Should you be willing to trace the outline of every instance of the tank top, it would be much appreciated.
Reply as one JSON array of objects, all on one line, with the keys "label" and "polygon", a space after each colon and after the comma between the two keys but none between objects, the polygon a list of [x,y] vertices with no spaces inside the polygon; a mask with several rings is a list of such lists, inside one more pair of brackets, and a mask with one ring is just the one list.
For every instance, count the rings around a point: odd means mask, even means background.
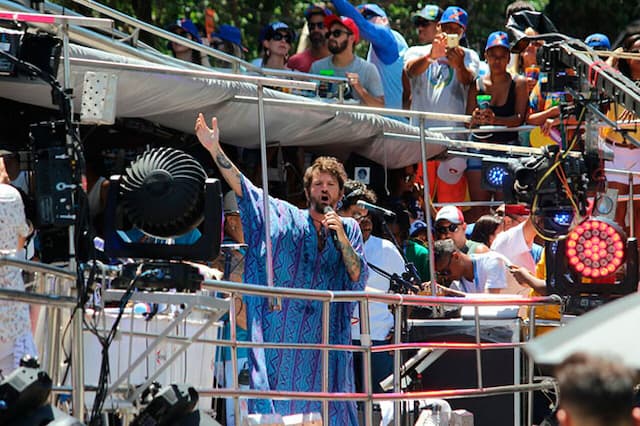
[{"label": "tank top", "polygon": [[[494,132],[496,133],[472,134],[472,140],[476,141],[489,142],[512,145],[517,144],[518,138],[518,132]],[[516,95],[515,94],[515,81],[512,77],[507,98],[504,104],[500,106],[490,105],[489,107],[494,113],[496,117],[508,117],[515,114]],[[478,95],[485,94],[484,88],[478,87]],[[481,84],[479,79],[477,81],[477,85]]]}]

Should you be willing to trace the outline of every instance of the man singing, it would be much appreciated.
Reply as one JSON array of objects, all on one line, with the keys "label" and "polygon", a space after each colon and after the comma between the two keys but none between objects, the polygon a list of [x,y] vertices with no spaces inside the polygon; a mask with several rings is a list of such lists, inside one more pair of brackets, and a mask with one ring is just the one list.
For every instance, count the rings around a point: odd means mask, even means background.
[{"label": "man singing", "polygon": [[[343,186],[346,179],[344,168],[334,157],[320,157],[305,171],[304,188],[310,209],[301,210],[282,200],[270,198],[270,229],[273,252],[274,283],[278,287],[341,291],[350,290],[363,291],[368,273],[364,259],[362,236],[357,222],[350,218],[342,218],[334,211],[343,194]],[[245,262],[245,282],[266,285],[266,276],[263,191],[252,184],[230,161],[220,147],[217,120],[213,117],[210,129],[203,115],[199,113],[195,125],[196,134],[203,147],[209,151],[221,174],[236,194],[248,250]],[[281,310],[271,310],[267,298],[248,296],[245,299],[250,337],[253,342],[319,344],[322,336],[322,302],[294,299],[283,299]],[[253,348],[250,356],[252,389],[261,390],[296,391],[322,391],[322,352],[317,350],[269,349]],[[352,353],[347,351],[331,351],[329,355],[329,392],[354,392]],[[332,303],[330,309],[329,332],[330,344],[351,344],[351,317],[356,303]],[[249,412],[254,413],[276,412],[283,415],[297,413],[321,412],[321,402],[298,400],[250,400]],[[323,421],[332,425],[357,425],[356,402],[330,402],[329,407],[329,418]]]}]

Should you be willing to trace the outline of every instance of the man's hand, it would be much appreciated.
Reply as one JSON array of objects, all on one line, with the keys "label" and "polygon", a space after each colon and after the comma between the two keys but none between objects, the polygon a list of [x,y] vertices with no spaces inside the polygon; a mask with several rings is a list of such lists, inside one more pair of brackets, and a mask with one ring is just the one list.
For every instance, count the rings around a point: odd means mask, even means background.
[{"label": "man's hand", "polygon": [[355,90],[356,90],[359,94],[362,89],[359,78],[359,73],[354,73],[348,72],[344,74],[346,75],[345,76],[348,80],[349,85]]},{"label": "man's hand", "polygon": [[446,38],[447,36],[445,32],[437,34],[432,42],[430,57],[433,59],[437,59],[446,56],[446,42],[447,44]]},{"label": "man's hand", "polygon": [[446,49],[446,56],[450,64],[453,68],[458,70],[464,68],[464,61],[465,53],[463,49],[459,47],[450,48]]},{"label": "man's hand", "polygon": [[342,218],[334,210],[325,214],[322,224],[327,229],[335,231],[339,242],[342,244],[349,244],[349,241],[344,229],[344,226],[342,222]]},{"label": "man's hand", "polygon": [[204,148],[208,151],[212,153],[219,147],[219,131],[217,123],[217,118],[215,117],[212,118],[212,127],[210,128],[207,126],[206,121],[202,113],[199,113],[195,125],[195,131],[198,139]]}]

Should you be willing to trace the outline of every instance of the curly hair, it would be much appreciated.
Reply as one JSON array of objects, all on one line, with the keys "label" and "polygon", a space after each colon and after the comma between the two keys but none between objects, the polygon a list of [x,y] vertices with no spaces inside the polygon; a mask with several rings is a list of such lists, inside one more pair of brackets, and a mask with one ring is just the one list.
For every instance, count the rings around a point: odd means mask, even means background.
[{"label": "curly hair", "polygon": [[345,182],[344,189],[344,196],[342,200],[342,205],[341,209],[346,210],[351,206],[356,204],[358,201],[362,200],[372,204],[376,204],[377,197],[374,191],[368,188],[363,182],[350,179]]},{"label": "curly hair", "polygon": [[322,156],[315,159],[315,160],[306,170],[303,179],[304,190],[308,194],[310,189],[313,173],[317,171],[319,172],[328,173],[335,177],[338,182],[340,191],[342,191],[347,180],[347,175],[342,163],[334,157],[326,156]]}]

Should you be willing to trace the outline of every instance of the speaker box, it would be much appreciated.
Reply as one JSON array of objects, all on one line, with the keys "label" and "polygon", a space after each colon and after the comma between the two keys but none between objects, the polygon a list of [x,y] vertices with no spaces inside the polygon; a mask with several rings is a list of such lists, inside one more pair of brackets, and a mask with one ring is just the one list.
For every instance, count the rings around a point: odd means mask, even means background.
[{"label": "speaker box", "polygon": [[[449,350],[421,373],[422,390],[427,391],[478,388],[475,350]],[[473,413],[476,425],[521,425],[520,393],[513,394],[455,399],[447,399],[452,409],[465,409]],[[430,342],[475,343],[475,328],[473,320],[449,319],[451,320],[409,320],[409,329],[408,338],[410,342]],[[520,382],[520,349],[516,348],[486,350],[482,352],[483,387],[511,385]],[[520,341],[520,321],[516,319],[492,320],[482,320],[481,331],[481,342],[486,343],[514,343]],[[407,359],[414,354],[406,352]]]}]

